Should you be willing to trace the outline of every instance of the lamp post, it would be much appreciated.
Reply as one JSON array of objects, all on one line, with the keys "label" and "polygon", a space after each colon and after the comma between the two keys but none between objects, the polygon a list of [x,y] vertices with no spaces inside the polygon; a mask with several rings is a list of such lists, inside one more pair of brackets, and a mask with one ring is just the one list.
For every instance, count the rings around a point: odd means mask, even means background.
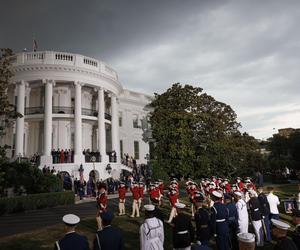
[{"label": "lamp post", "polygon": [[80,175],[80,178],[79,191],[80,200],[82,200],[84,191],[84,184],[83,175],[84,169],[82,164],[80,164],[80,166],[78,170]]}]

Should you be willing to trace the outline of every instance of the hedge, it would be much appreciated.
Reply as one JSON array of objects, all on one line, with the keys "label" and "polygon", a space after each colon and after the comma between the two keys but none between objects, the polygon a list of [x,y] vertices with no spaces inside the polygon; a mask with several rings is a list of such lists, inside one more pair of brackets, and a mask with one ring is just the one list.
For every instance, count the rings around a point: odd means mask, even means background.
[{"label": "hedge", "polygon": [[26,196],[22,196],[10,197],[0,198],[0,215],[7,213],[11,213],[20,212],[28,210],[32,210],[53,207],[59,205],[63,205],[74,204],[74,192],[70,191],[63,192],[54,192],[50,193],[32,194]]}]

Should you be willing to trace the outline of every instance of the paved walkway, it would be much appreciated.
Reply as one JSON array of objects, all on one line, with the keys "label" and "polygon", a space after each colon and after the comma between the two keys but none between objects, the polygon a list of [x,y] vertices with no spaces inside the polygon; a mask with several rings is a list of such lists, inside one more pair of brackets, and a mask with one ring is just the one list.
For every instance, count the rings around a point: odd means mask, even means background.
[{"label": "paved walkway", "polygon": [[[21,213],[7,214],[0,217],[0,237],[8,236],[20,233],[27,232],[59,223],[61,223],[62,216],[68,213],[73,213],[77,215],[82,219],[95,216],[96,210],[96,204],[95,199],[91,198],[76,202],[77,204],[65,206],[60,206],[53,208],[48,208],[39,210],[27,211]],[[113,211],[117,211],[118,205],[118,200],[116,195],[110,195],[109,199],[109,208]],[[129,202],[125,202],[129,207],[131,203],[131,198],[129,198]]]}]

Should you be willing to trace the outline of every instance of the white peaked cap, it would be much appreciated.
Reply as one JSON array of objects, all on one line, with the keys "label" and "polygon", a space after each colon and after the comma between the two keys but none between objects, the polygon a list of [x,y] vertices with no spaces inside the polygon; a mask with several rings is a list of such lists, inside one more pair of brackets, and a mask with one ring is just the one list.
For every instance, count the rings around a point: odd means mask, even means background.
[{"label": "white peaked cap", "polygon": [[182,203],[177,203],[175,204],[176,208],[182,209],[185,208],[186,205]]},{"label": "white peaked cap", "polygon": [[218,198],[222,198],[223,194],[222,193],[217,191],[213,191],[212,194],[214,196]]},{"label": "white peaked cap", "polygon": [[144,205],[144,209],[147,211],[154,211],[155,210],[155,206],[151,204],[146,204],[148,205]]},{"label": "white peaked cap", "polygon": [[255,235],[251,233],[238,233],[237,236],[239,241],[249,243],[255,242]]},{"label": "white peaked cap", "polygon": [[65,215],[64,215],[62,219],[65,224],[70,225],[75,225],[79,223],[80,222],[80,218],[76,215],[72,214],[67,214]]},{"label": "white peaked cap", "polygon": [[283,230],[288,230],[290,227],[290,225],[284,222],[279,220],[271,219],[271,221],[275,227],[276,227]]},{"label": "white peaked cap", "polygon": [[249,194],[254,196],[257,197],[257,192],[255,190],[251,189],[250,191],[249,189]]},{"label": "white peaked cap", "polygon": [[242,193],[238,191],[233,193],[235,194],[233,195],[236,195],[242,197]]}]

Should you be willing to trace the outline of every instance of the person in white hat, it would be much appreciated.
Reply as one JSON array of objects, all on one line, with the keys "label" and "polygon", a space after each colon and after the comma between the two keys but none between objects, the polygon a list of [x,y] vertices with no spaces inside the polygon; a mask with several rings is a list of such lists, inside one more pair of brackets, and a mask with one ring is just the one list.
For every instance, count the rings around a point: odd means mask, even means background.
[{"label": "person in white hat", "polygon": [[237,237],[239,242],[239,250],[254,250],[255,248],[255,235],[251,233],[240,233],[236,235],[238,236]]},{"label": "person in white hat", "polygon": [[238,191],[237,191],[235,192],[234,193],[234,199],[236,203],[237,213],[238,211],[238,217],[239,233],[248,233],[248,227],[249,221],[248,216],[247,205],[243,199],[242,198],[242,193]]},{"label": "person in white hat", "polygon": [[153,250],[151,249],[159,250],[163,250],[164,248],[163,243],[164,245],[164,231],[163,222],[159,219],[155,217],[154,216],[155,206],[151,204],[147,204],[149,205],[144,205],[145,212],[145,216],[146,218],[144,222],[140,227],[140,249],[143,250]]},{"label": "person in white hat", "polygon": [[175,204],[177,211],[177,215],[173,220],[174,227],[173,228],[173,247],[174,249],[187,250],[191,249],[191,242],[193,241],[195,232],[193,226],[191,222],[191,217],[182,212],[186,206],[182,203],[177,203]]},{"label": "person in white hat", "polygon": [[55,242],[54,250],[89,250],[89,245],[86,237],[76,233],[76,227],[79,222],[80,222],[80,218],[77,216],[73,214],[66,214],[62,219],[65,225],[65,232],[66,232],[64,237],[58,241]]},{"label": "person in white hat", "polygon": [[257,193],[253,190],[251,190],[249,191],[250,199],[248,202],[250,216],[256,237],[256,243],[258,247],[262,247],[264,244],[264,236],[263,223],[262,219],[261,206],[259,201],[257,197]]},{"label": "person in white hat", "polygon": [[282,221],[274,219],[271,219],[271,221],[274,227],[273,226],[272,233],[273,235],[276,239],[277,243],[274,247],[274,250],[296,250],[298,249],[294,242],[291,239],[287,238],[287,234],[288,230],[290,227],[290,225]]}]

